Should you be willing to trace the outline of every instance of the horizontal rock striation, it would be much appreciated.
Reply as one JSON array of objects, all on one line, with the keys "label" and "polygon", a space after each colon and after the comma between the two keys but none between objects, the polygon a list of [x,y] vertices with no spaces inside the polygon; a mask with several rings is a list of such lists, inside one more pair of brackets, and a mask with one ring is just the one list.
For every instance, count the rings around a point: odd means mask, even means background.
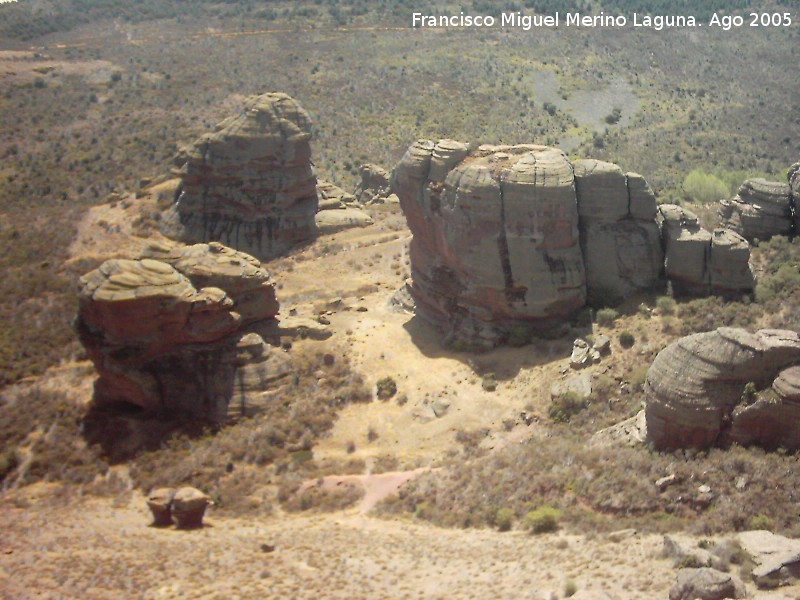
[{"label": "horizontal rock striation", "polygon": [[723,295],[738,295],[753,290],[754,278],[750,264],[750,249],[746,239],[730,229],[716,229],[712,234],[701,227],[695,214],[679,206],[666,204],[659,207],[659,215],[665,250],[665,274],[672,283],[675,295],[686,295],[703,296],[712,293]]},{"label": "horizontal rock striation", "polygon": [[616,164],[589,159],[574,162],[575,183],[580,224],[580,235],[587,282],[587,297],[590,305],[617,304],[635,291],[653,288],[660,279],[664,260],[659,228],[655,220],[656,212],[655,196],[644,178],[635,173],[624,174]]},{"label": "horizontal rock striation", "polygon": [[261,259],[270,258],[284,253],[294,245],[313,238],[316,232],[314,218],[318,205],[316,180],[310,160],[311,120],[295,99],[281,93],[268,93],[248,98],[241,113],[219,123],[215,132],[204,135],[176,156],[177,173],[183,180],[172,205],[162,218],[162,232],[170,238],[189,243],[218,241]]},{"label": "horizontal rock striation", "polygon": [[150,246],[138,260],[109,260],[80,279],[78,318],[76,322],[79,337],[100,376],[95,384],[95,401],[98,405],[125,403],[137,406],[149,412],[178,412],[217,422],[255,412],[267,402],[275,383],[290,373],[291,367],[288,356],[264,343],[258,328],[270,329],[279,310],[270,276],[253,257],[215,243],[190,246],[158,244]]},{"label": "horizontal rock striation", "polygon": [[512,338],[517,343],[535,333],[555,329],[585,304],[599,306],[618,303],[638,291],[662,287],[666,253],[666,275],[682,291],[699,295],[752,291],[753,282],[746,239],[724,229],[711,234],[700,227],[695,216],[675,205],[658,208],[652,191],[641,175],[623,172],[617,165],[595,160],[579,160],[572,164],[560,150],[532,144],[509,146],[484,145],[469,154],[467,145],[451,140],[420,140],[409,148],[393,172],[392,183],[413,235],[410,251],[413,284],[410,289],[419,315],[445,333],[445,342],[476,349],[489,348]]},{"label": "horizontal rock striation", "polygon": [[794,203],[790,185],[786,183],[768,181],[762,178],[747,179],[739,188],[737,196],[729,200],[721,200],[720,205],[720,220],[723,225],[735,231],[751,242],[755,240],[767,240],[776,235],[788,235],[794,232]]},{"label": "horizontal rock striation", "polygon": [[[679,339],[659,353],[648,371],[645,383],[646,415],[648,438],[657,449],[692,448],[707,448],[719,442],[736,441],[743,443],[758,443],[766,446],[783,445],[788,448],[800,447],[797,413],[796,369],[785,370],[788,366],[800,363],[800,336],[794,331],[762,330],[752,334],[741,329],[721,328],[711,332],[700,333]],[[772,385],[772,390],[756,395],[756,390],[765,390]]]},{"label": "horizontal rock striation", "polygon": [[483,146],[466,160],[466,145],[446,140],[436,143],[422,140],[411,146],[395,170],[393,185],[414,236],[410,248],[413,284],[412,291],[418,314],[445,332],[445,341],[483,349],[498,344],[516,325],[547,328],[563,320],[585,303],[585,277],[578,235],[578,218],[572,166],[561,151],[541,146]]}]

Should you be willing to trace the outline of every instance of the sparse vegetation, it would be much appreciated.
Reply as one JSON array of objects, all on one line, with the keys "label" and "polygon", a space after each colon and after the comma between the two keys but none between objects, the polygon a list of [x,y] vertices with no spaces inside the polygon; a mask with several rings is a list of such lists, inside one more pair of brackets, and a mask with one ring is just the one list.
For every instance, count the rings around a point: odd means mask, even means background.
[{"label": "sparse vegetation", "polygon": [[523,524],[526,529],[533,533],[542,533],[555,531],[558,527],[558,522],[562,515],[561,511],[550,506],[543,506],[527,513],[524,519]]},{"label": "sparse vegetation", "polygon": [[379,380],[376,384],[376,396],[382,400],[390,400],[397,392],[397,385],[393,378],[387,376]]},{"label": "sparse vegetation", "polygon": [[609,308],[604,308],[597,311],[596,316],[596,320],[598,324],[608,327],[612,327],[617,319],[619,318],[619,314],[616,310]]},{"label": "sparse vegetation", "polygon": [[619,334],[619,339],[620,345],[624,348],[631,348],[635,343],[635,337],[630,331],[624,331]]}]

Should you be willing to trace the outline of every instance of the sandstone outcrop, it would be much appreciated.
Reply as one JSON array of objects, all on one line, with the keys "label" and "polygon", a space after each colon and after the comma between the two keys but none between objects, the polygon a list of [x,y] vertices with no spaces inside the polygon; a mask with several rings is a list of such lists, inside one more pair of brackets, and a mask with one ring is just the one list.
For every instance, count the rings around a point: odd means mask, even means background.
[{"label": "sandstone outcrop", "polygon": [[616,164],[593,160],[579,160],[574,163],[575,182],[580,228],[581,244],[585,266],[588,303],[596,305],[618,303],[633,292],[654,287],[660,278],[664,260],[660,240],[660,233],[656,220],[656,198],[644,178],[634,173],[624,174]]},{"label": "sandstone outcrop", "polygon": [[317,185],[317,189],[319,200],[318,210],[321,211],[337,209],[343,209],[350,207],[357,206],[358,202],[357,198],[342,188],[330,182],[322,180],[318,180]]},{"label": "sandstone outcrop", "polygon": [[356,194],[360,202],[364,204],[382,203],[387,201],[388,197],[392,194],[391,183],[391,175],[381,167],[377,165],[368,163],[360,165],[359,172],[361,180],[356,190]]},{"label": "sandstone outcrop", "polygon": [[291,372],[290,360],[285,353],[266,344],[258,331],[273,329],[278,306],[270,276],[253,257],[212,242],[190,246],[159,244],[150,246],[138,260],[109,260],[80,279],[79,310],[76,325],[81,340],[99,375],[95,385],[95,401],[98,405],[121,403],[135,405],[148,412],[178,412],[217,422],[256,412],[268,401],[277,383]]},{"label": "sandstone outcrop", "polygon": [[677,295],[739,294],[753,290],[754,279],[749,262],[750,256],[749,244],[742,236],[729,229],[716,229],[713,234],[702,228],[696,215],[680,206],[664,204],[658,208],[665,251],[665,272]]},{"label": "sandstone outcrop", "polygon": [[467,145],[445,140],[436,143],[422,140],[411,146],[393,173],[393,185],[414,236],[410,248],[414,298],[418,314],[444,331],[448,342],[479,348],[491,347],[509,335],[514,326],[552,327],[584,305],[586,297],[585,276],[578,235],[578,218],[572,166],[560,150],[534,145],[506,146],[483,146],[466,160]]},{"label": "sandstone outcrop", "polygon": [[796,331],[762,330],[752,334],[742,329],[721,328],[711,332],[700,333],[679,339],[659,353],[648,371],[644,387],[645,391],[648,440],[658,449],[689,448],[706,448],[721,442],[757,443],[770,447],[779,445],[792,449],[800,447],[800,423],[796,392],[798,369],[789,367],[800,362],[800,337]]},{"label": "sandstone outcrop", "polygon": [[209,497],[198,489],[191,487],[184,487],[177,490],[173,498],[171,507],[172,515],[176,525],[180,529],[194,529],[202,526],[205,512],[207,507],[213,503]]},{"label": "sandstone outcrop", "polygon": [[792,192],[789,184],[785,183],[768,181],[762,178],[747,179],[739,189],[737,195],[733,199],[720,201],[720,220],[723,225],[735,231],[751,242],[755,240],[767,240],[776,235],[788,235],[794,231]]},{"label": "sandstone outcrop", "polygon": [[172,488],[159,488],[152,491],[148,496],[146,503],[153,516],[153,525],[159,527],[168,526],[172,524],[172,502],[176,491]]},{"label": "sandstone outcrop", "polygon": [[248,98],[241,113],[219,123],[215,132],[204,135],[176,156],[176,173],[183,179],[174,201],[162,220],[162,232],[170,238],[189,243],[218,241],[261,259],[270,258],[286,252],[294,245],[313,238],[316,232],[314,218],[318,205],[316,181],[310,159],[311,120],[295,100],[283,93],[268,93]]},{"label": "sandstone outcrop", "polygon": [[675,585],[669,590],[669,600],[716,600],[737,599],[747,597],[746,590],[743,582],[737,577],[728,573],[709,568],[687,568],[679,570]]},{"label": "sandstone outcrop", "polygon": [[410,147],[393,172],[392,182],[413,235],[410,247],[412,292],[417,314],[444,332],[446,342],[465,349],[484,349],[510,339],[518,340],[545,331],[552,331],[587,303],[596,306],[618,303],[635,292],[662,287],[666,253],[666,276],[674,282],[678,292],[700,295],[751,292],[753,285],[747,241],[727,229],[711,233],[702,229],[694,215],[675,206],[657,207],[654,194],[641,175],[623,172],[617,165],[595,160],[579,160],[572,164],[560,150],[532,144],[509,146],[484,145],[469,154],[468,145],[451,140],[420,140]]},{"label": "sandstone outcrop", "polygon": [[793,164],[788,170],[787,177],[789,184],[792,197],[792,202],[794,210],[794,229],[795,233],[800,232],[800,210],[798,207],[800,204],[800,161]]}]

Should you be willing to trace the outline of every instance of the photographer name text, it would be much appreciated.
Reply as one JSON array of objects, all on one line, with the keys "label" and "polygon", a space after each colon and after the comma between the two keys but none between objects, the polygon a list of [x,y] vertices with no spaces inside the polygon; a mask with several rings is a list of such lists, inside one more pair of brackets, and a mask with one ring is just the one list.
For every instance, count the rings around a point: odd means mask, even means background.
[{"label": "photographer name text", "polygon": [[520,12],[506,12],[499,15],[474,15],[462,13],[454,15],[430,15],[414,11],[412,15],[412,28],[485,28],[502,27],[519,29],[526,31],[542,27],[551,28],[567,27],[574,28],[623,28],[628,26],[651,29],[658,31],[675,28],[711,27],[727,31],[742,27],[790,27],[793,22],[791,12],[760,13],[753,12],[745,15],[714,14],[706,20],[701,20],[692,15],[655,15],[635,13],[631,15],[615,15],[600,13],[588,15],[580,13],[528,14]]}]

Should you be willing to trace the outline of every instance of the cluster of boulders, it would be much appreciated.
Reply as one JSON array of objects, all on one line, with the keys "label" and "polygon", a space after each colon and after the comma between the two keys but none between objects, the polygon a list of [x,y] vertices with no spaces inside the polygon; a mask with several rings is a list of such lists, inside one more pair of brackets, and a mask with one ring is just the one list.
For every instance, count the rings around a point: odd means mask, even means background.
[{"label": "cluster of boulders", "polygon": [[771,181],[760,178],[748,179],[740,187],[736,196],[729,200],[720,200],[719,219],[723,225],[735,231],[751,242],[767,240],[776,235],[788,236],[800,232],[800,210],[797,205],[800,201],[800,161],[788,169],[788,183]]},{"label": "cluster of boulders", "polygon": [[355,192],[358,199],[363,205],[375,204],[394,203],[399,202],[397,195],[393,193],[391,185],[391,174],[378,165],[368,163],[360,165],[359,172],[361,180]]},{"label": "cluster of boulders", "polygon": [[315,217],[316,230],[321,234],[335,233],[344,229],[355,227],[363,227],[373,224],[373,220],[367,213],[360,209],[360,202],[356,197],[335,184],[320,179],[317,184],[317,189],[320,201],[319,206],[319,211]]},{"label": "cluster of boulders", "polygon": [[80,279],[79,308],[76,324],[78,334],[99,375],[95,385],[95,402],[99,405],[126,403],[150,412],[179,412],[216,422],[256,412],[267,403],[282,380],[293,371],[288,354],[266,342],[276,343],[280,331],[275,320],[279,307],[270,275],[254,257],[214,242],[189,246],[153,243],[136,260],[110,259]]},{"label": "cluster of boulders", "polygon": [[647,438],[656,449],[701,448],[733,442],[744,445],[755,444],[770,448],[782,447],[791,450],[800,449],[800,335],[793,330],[762,330],[752,334],[742,329],[721,328],[714,331],[694,334],[677,340],[659,353],[648,371],[644,386],[646,405]]},{"label": "cluster of boulders", "polygon": [[213,504],[210,498],[198,489],[191,487],[183,487],[178,489],[170,488],[159,488],[152,491],[147,498],[147,505],[153,515],[153,526],[164,527],[174,524],[180,529],[194,529],[202,526],[205,513],[208,506]]},{"label": "cluster of boulders", "polygon": [[751,580],[759,590],[767,590],[795,583],[800,573],[800,542],[763,530],[742,531],[731,538],[724,538],[713,543],[706,539],[700,546],[670,535],[664,536],[663,557],[671,560],[678,571],[675,585],[670,589],[669,600],[694,600],[698,598],[713,600],[748,597],[744,581],[729,572],[731,562],[741,562],[746,556],[752,563]]},{"label": "cluster of boulders", "polygon": [[218,241],[262,259],[274,257],[316,235],[315,216],[318,206],[316,179],[311,162],[311,122],[307,114],[295,100],[283,93],[268,93],[248,98],[241,112],[219,123],[214,132],[206,134],[177,154],[176,171],[182,181],[172,204],[162,219],[162,233],[173,239],[188,243]]},{"label": "cluster of boulders", "polygon": [[613,304],[640,290],[662,286],[664,273],[680,292],[696,294],[748,292],[753,286],[747,242],[732,231],[706,232],[691,213],[669,205],[658,208],[652,191],[640,174],[623,172],[618,166],[593,159],[570,162],[561,150],[538,145],[482,146],[471,152],[466,144],[450,140],[420,141],[412,145],[395,169],[392,182],[413,235],[410,250],[413,284],[411,289],[418,314],[446,333],[444,341],[470,348],[488,348],[520,334],[520,329],[539,331],[556,328],[587,303],[592,305]]}]

